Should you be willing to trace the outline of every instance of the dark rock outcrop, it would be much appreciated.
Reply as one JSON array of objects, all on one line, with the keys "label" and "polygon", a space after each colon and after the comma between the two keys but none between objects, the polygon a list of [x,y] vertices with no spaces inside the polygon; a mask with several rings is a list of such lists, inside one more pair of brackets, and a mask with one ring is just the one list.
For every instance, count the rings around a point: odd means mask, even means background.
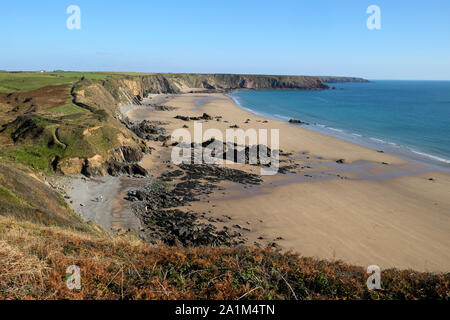
[{"label": "dark rock outcrop", "polygon": [[[152,243],[161,243],[173,246],[235,246],[244,242],[239,233],[235,232],[229,232],[226,227],[219,231],[215,226],[209,223],[201,222],[201,220],[204,216],[191,211],[185,212],[178,209],[176,207],[188,205],[190,201],[197,201],[196,195],[205,190],[205,184],[195,180],[177,183],[172,189],[167,185],[157,182],[151,184],[141,189],[129,192],[125,199],[134,202],[133,209],[140,218],[145,226],[144,233],[146,240]],[[210,185],[206,188],[212,188],[215,186]]]},{"label": "dark rock outcrop", "polygon": [[108,174],[112,176],[129,175],[134,176],[136,175],[141,176],[145,176],[148,174],[147,170],[143,168],[139,165],[135,163],[124,163],[113,161],[107,163],[107,170]]},{"label": "dark rock outcrop", "polygon": [[186,121],[191,121],[208,120],[212,120],[213,118],[209,115],[207,113],[203,113],[203,115],[198,117],[191,117],[178,115],[173,118],[181,120]]},{"label": "dark rock outcrop", "polygon": [[154,139],[152,139],[154,135],[161,135],[165,133],[166,131],[165,129],[154,122],[146,120],[144,120],[140,122],[132,122],[128,121],[124,122],[125,125],[139,137],[142,139],[152,140]]},{"label": "dark rock outcrop", "polygon": [[153,105],[152,108],[157,111],[172,111],[177,109],[177,108],[169,106],[161,105]]},{"label": "dark rock outcrop", "polygon": [[290,123],[294,124],[298,124],[309,125],[309,123],[301,121],[301,120],[294,119],[290,119],[289,122]]},{"label": "dark rock outcrop", "polygon": [[111,160],[104,163],[100,166],[95,166],[97,167],[90,166],[89,161],[85,160],[84,164],[80,173],[88,177],[95,176],[101,176],[105,174],[105,173],[112,176],[119,176],[123,175],[134,176],[144,176],[148,175],[147,170],[143,168],[139,165],[135,163],[128,163]]},{"label": "dark rock outcrop", "polygon": [[346,83],[350,82],[359,83],[364,83],[371,82],[367,80],[362,78],[356,77],[345,77],[327,76],[319,76],[318,78],[322,81],[326,83]]}]

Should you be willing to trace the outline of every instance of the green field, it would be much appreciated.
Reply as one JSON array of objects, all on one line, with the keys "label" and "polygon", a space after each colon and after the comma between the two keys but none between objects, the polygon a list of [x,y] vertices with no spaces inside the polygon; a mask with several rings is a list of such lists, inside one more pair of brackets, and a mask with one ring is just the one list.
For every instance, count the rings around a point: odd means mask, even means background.
[{"label": "green field", "polygon": [[94,73],[88,72],[84,73],[80,72],[50,72],[46,73],[34,72],[19,72],[15,73],[9,72],[0,72],[0,92],[6,93],[30,91],[46,86],[66,84],[74,83],[84,77],[88,79],[105,79],[112,74],[104,73]]},{"label": "green field", "polygon": [[90,111],[87,110],[70,103],[52,108],[46,110],[46,112],[48,112],[56,114],[71,115],[81,113],[85,113]]}]

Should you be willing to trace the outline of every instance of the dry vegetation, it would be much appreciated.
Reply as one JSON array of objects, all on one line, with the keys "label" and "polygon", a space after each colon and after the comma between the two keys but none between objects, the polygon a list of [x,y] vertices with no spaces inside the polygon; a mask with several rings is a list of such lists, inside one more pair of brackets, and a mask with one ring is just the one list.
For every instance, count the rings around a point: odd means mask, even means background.
[{"label": "dry vegetation", "polygon": [[[438,275],[408,271],[387,270],[382,273],[382,290],[369,292],[365,287],[366,275],[364,269],[339,262],[321,261],[288,253],[284,254],[269,249],[241,248],[180,248],[154,247],[143,243],[130,235],[112,239],[105,235],[72,231],[54,226],[45,226],[12,218],[0,217],[0,297],[11,299],[420,299],[424,298],[448,299],[450,275]],[[81,267],[82,289],[70,291],[65,285],[65,272],[67,267],[74,264]]]},{"label": "dry vegetation", "polygon": [[[411,271],[383,270],[382,275],[382,290],[369,292],[366,287],[367,274],[363,268],[334,261],[321,261],[288,253],[281,253],[271,249],[243,248],[184,248],[156,247],[143,242],[131,234],[113,238],[95,225],[81,221],[62,200],[60,196],[39,180],[37,175],[0,164],[0,298],[15,299],[425,299],[449,299],[450,274],[430,274]],[[66,285],[66,268],[72,264],[81,267],[82,289],[70,291]]]}]

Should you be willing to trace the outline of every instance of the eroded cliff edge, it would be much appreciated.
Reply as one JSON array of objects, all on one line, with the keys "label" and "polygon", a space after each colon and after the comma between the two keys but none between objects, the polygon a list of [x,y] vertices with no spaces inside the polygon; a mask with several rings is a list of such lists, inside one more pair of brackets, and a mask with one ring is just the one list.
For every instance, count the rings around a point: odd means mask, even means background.
[{"label": "eroded cliff edge", "polygon": [[2,159],[15,165],[23,165],[37,172],[55,172],[65,174],[106,175],[133,174],[147,174],[137,164],[146,152],[151,152],[144,140],[137,136],[124,125],[120,106],[140,103],[143,97],[153,93],[181,94],[192,89],[200,89],[212,92],[227,92],[238,89],[288,89],[309,90],[330,89],[326,82],[365,82],[360,78],[297,76],[249,75],[225,74],[103,74],[80,75],[79,80],[55,86],[44,86],[35,90],[22,92],[0,93],[0,140],[3,146],[0,155]]},{"label": "eroded cliff edge", "polygon": [[216,92],[225,92],[240,89],[291,89],[306,90],[329,89],[328,83],[359,82],[369,82],[363,78],[349,77],[327,77],[305,76],[291,76],[257,75],[225,74],[150,74],[152,75],[132,76],[128,76],[117,79],[112,78],[105,81],[119,81],[133,91],[135,95],[144,96],[150,93],[180,93],[191,88],[199,88],[209,90]]}]

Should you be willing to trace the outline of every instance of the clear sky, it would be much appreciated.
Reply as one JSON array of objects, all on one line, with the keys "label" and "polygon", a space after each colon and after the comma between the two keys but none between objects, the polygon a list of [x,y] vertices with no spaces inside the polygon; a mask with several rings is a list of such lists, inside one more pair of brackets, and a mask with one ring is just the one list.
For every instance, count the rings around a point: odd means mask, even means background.
[{"label": "clear sky", "polygon": [[[288,1],[242,0],[145,0],[70,0],[40,0],[0,0],[0,70],[55,70],[162,72],[237,73],[362,76],[371,79],[450,79],[450,0],[417,1],[413,0],[292,0]],[[367,7],[374,4],[381,8],[381,30],[370,30],[366,27]],[[73,4],[81,8],[81,30],[70,30],[66,27],[67,7]]]}]

